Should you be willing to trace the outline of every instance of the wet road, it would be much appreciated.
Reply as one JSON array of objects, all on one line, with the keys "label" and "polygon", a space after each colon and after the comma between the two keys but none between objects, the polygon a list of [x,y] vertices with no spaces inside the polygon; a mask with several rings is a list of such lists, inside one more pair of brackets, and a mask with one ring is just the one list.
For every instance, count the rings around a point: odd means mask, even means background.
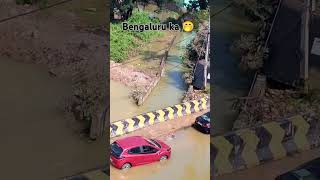
[{"label": "wet road", "polygon": [[202,180],[210,180],[210,145],[209,147],[210,138],[209,136],[201,133],[192,128],[188,128],[185,130],[181,130],[176,133],[174,139],[166,139],[165,142],[171,146],[172,150],[172,157],[167,161],[162,163],[158,162],[148,165],[134,167],[126,171],[122,171],[117,169],[113,167],[110,167],[110,172],[111,180],[139,180],[143,179],[158,180],[168,179],[173,180],[193,180],[197,179]]},{"label": "wet road", "polygon": [[[223,133],[232,129],[233,123],[238,114],[231,108],[233,103],[232,99],[239,97],[246,96],[250,87],[250,80],[246,74],[242,74],[238,66],[240,57],[230,52],[230,47],[234,41],[241,37],[241,33],[246,33],[253,32],[255,28],[254,24],[250,23],[240,10],[232,6],[233,7],[227,9],[218,15],[211,17],[214,25],[213,42],[213,83],[214,91],[213,95],[214,103],[212,111],[213,115],[215,118],[214,134]],[[216,0],[214,3],[215,7],[215,11],[222,9],[232,1],[226,0]]]}]

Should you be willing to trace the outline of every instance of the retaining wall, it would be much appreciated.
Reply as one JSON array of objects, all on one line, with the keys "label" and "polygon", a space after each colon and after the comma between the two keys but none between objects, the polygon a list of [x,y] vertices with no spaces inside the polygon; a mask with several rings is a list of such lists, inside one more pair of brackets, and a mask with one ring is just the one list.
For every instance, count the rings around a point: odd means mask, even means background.
[{"label": "retaining wall", "polygon": [[211,157],[214,164],[214,174],[217,176],[239,170],[253,167],[268,161],[280,159],[285,157],[291,154],[311,149],[319,146],[319,124],[318,120],[306,120],[301,116],[295,116],[282,121],[266,123],[256,127],[244,129],[228,133],[224,135],[213,137],[211,140]]},{"label": "retaining wall", "polygon": [[125,134],[142,128],[162,122],[163,122],[180,117],[204,110],[209,108],[210,107],[210,103],[209,99],[201,98],[203,99],[195,100],[172,106],[159,110],[146,113],[130,118],[111,123],[110,128],[110,136],[111,138]]}]

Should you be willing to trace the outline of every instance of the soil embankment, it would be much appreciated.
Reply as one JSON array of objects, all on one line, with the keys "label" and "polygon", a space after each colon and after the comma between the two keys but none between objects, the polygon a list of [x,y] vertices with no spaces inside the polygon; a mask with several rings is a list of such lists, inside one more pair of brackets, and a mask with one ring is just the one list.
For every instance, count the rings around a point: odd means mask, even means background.
[{"label": "soil embankment", "polygon": [[144,46],[137,56],[129,58],[122,63],[116,63],[111,60],[110,67],[110,79],[119,82],[127,86],[133,90],[137,90],[140,91],[145,92],[149,86],[154,80],[159,72],[160,63],[161,59],[165,55],[165,51],[170,44],[176,33],[165,32],[164,36],[156,39]]}]

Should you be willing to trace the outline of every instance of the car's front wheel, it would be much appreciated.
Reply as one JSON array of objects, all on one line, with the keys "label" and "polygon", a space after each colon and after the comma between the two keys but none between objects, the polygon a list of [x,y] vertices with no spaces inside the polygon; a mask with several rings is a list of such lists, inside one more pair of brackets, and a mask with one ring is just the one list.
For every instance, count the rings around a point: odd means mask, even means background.
[{"label": "car's front wheel", "polygon": [[168,157],[166,156],[161,156],[160,161],[164,161],[168,159]]},{"label": "car's front wheel", "polygon": [[124,163],[121,169],[123,170],[128,169],[129,169],[133,166],[129,163],[125,163],[125,165]]}]

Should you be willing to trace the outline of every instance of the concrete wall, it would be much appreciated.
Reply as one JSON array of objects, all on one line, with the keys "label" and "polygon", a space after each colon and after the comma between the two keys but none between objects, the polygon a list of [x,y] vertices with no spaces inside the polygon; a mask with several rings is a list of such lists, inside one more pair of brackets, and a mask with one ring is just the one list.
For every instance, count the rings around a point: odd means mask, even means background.
[{"label": "concrete wall", "polygon": [[201,98],[203,99],[195,100],[191,101],[169,107],[159,110],[146,113],[130,118],[114,122],[110,125],[110,135],[111,139],[113,137],[120,136],[124,134],[129,133],[136,130],[162,122],[163,122],[180,117],[184,116],[207,109],[210,107],[210,103],[209,99]]},{"label": "concrete wall", "polygon": [[214,172],[216,176],[231,172],[256,166],[266,162],[283,158],[291,154],[314,148],[319,146],[319,120],[306,120],[301,116],[295,116],[278,122],[271,122],[260,125],[256,127],[243,129],[225,134],[220,136],[213,137],[211,140],[211,157],[214,164]]}]

